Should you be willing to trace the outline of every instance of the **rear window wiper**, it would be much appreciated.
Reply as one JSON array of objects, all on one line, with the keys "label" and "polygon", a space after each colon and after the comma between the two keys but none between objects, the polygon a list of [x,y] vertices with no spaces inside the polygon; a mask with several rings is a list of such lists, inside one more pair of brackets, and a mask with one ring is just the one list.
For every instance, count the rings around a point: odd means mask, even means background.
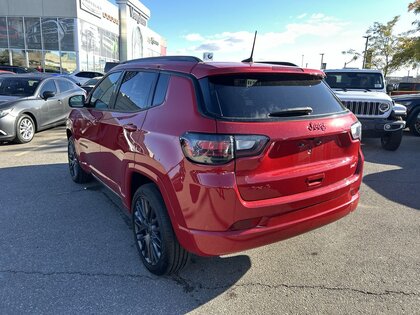
[{"label": "rear window wiper", "polygon": [[268,114],[268,116],[273,117],[285,117],[300,116],[312,114],[313,110],[311,107],[297,107],[295,108],[289,108],[283,109],[279,111],[273,112]]}]

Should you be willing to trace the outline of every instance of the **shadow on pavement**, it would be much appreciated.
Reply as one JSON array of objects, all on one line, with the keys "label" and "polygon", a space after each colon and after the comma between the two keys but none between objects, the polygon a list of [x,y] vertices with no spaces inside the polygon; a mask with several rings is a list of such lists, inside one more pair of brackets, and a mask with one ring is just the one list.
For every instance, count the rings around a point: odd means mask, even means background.
[{"label": "shadow on pavement", "polygon": [[3,184],[0,194],[0,232],[0,313],[20,313],[24,312],[49,313],[140,313],[187,313],[208,302],[226,291],[245,275],[251,266],[250,257],[243,255],[208,258],[194,257],[186,269],[174,276],[157,277],[147,272],[140,262],[131,230],[119,202],[109,197],[110,193],[96,181],[84,186],[73,183],[68,175],[67,164],[58,164],[0,168],[0,180]]},{"label": "shadow on pavement", "polygon": [[363,182],[378,193],[390,200],[420,211],[420,192],[418,188],[420,185],[420,138],[412,136],[405,132],[402,144],[397,151],[386,151],[381,148],[379,139],[365,139],[362,149],[365,157],[365,163],[388,165],[390,169],[382,172],[374,172],[370,174],[365,174],[363,178]]}]

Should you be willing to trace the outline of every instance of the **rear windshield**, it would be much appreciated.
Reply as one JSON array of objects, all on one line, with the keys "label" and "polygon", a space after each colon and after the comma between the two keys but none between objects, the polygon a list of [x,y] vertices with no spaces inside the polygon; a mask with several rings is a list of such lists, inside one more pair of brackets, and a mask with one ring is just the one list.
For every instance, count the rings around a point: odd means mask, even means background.
[{"label": "rear windshield", "polygon": [[326,85],[320,78],[306,75],[276,74],[234,74],[209,77],[199,80],[203,93],[206,112],[212,115],[229,119],[261,120],[274,119],[280,117],[291,117],[313,115],[324,115],[346,111],[345,109]]}]

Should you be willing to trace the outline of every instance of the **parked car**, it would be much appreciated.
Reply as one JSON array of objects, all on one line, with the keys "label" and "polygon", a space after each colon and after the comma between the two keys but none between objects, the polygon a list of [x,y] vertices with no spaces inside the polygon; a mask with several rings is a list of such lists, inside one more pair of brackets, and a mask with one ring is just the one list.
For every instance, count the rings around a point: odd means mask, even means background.
[{"label": "parked car", "polygon": [[93,88],[102,78],[102,75],[101,77],[97,77],[90,79],[81,86],[86,92],[87,93],[89,93]]},{"label": "parked car", "polygon": [[397,88],[392,90],[391,93],[391,95],[398,95],[411,94],[420,93],[420,83],[406,82],[400,82],[397,86]]},{"label": "parked car", "polygon": [[119,62],[106,62],[104,67],[104,71],[105,73],[109,72],[112,68],[120,64]]},{"label": "parked car", "polygon": [[4,70],[0,70],[0,75],[4,75],[7,74],[5,75],[10,74],[8,75],[12,74],[12,75],[16,73],[13,72]]},{"label": "parked car", "polygon": [[88,71],[78,71],[68,75],[72,77],[82,85],[90,79],[101,76],[105,75],[104,74],[100,72]]},{"label": "parked car", "polygon": [[71,111],[67,124],[69,170],[71,177],[77,183],[87,182],[92,175],[117,194],[131,213],[135,242],[143,263],[149,271],[158,275],[176,272],[186,264],[190,253],[205,256],[222,255],[265,245],[300,234],[339,219],[355,209],[358,203],[364,157],[360,148],[361,124],[352,113],[343,106],[323,81],[324,72],[295,67],[253,63],[228,63],[202,62],[197,57],[174,57],[152,57],[124,63],[112,69],[87,97],[77,96],[70,98]]},{"label": "parked car", "polygon": [[0,65],[0,70],[10,71],[18,74],[25,73],[35,73],[39,72],[37,70],[32,68],[19,66],[5,65]]},{"label": "parked car", "polygon": [[380,70],[368,69],[330,69],[325,71],[327,83],[333,90],[344,105],[354,113],[362,124],[363,132],[363,137],[380,138],[382,147],[386,150],[394,151],[398,149],[402,141],[403,133],[405,126],[404,118],[406,114],[406,110],[404,106],[393,103],[391,99],[386,93],[385,80],[383,74]]},{"label": "parked car", "polygon": [[393,102],[404,105],[407,109],[407,116],[406,118],[407,126],[413,135],[420,136],[420,94],[407,94],[405,95],[394,96],[391,98],[395,101]]},{"label": "parked car", "polygon": [[26,143],[32,140],[36,132],[62,124],[64,124],[70,110],[67,104],[69,97],[76,95],[84,94],[84,90],[80,88],[67,79],[56,76],[52,77],[39,74],[27,75],[4,75],[0,76],[0,141],[12,141],[16,143]]},{"label": "parked car", "polygon": [[76,84],[76,85],[81,86],[81,85],[78,80],[77,81],[74,77],[67,74],[63,74],[59,75],[59,76],[67,79],[71,81]]}]

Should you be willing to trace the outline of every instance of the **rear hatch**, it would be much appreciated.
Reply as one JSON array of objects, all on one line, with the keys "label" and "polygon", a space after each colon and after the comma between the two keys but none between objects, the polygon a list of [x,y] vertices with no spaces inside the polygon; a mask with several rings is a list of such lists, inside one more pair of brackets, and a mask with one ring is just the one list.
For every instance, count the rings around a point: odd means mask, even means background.
[{"label": "rear hatch", "polygon": [[303,204],[299,202],[299,206],[306,206],[334,198],[330,188],[336,189],[346,186],[346,182],[357,170],[359,146],[359,141],[354,141],[350,131],[351,125],[357,122],[356,118],[342,106],[320,77],[303,74],[237,74],[210,77],[201,80],[206,113],[217,118],[217,130],[218,134],[243,135],[259,135],[267,136],[268,140],[263,150],[254,155],[235,158],[235,170],[238,189],[243,201],[255,201],[281,197],[291,207],[291,202],[307,200]]}]

